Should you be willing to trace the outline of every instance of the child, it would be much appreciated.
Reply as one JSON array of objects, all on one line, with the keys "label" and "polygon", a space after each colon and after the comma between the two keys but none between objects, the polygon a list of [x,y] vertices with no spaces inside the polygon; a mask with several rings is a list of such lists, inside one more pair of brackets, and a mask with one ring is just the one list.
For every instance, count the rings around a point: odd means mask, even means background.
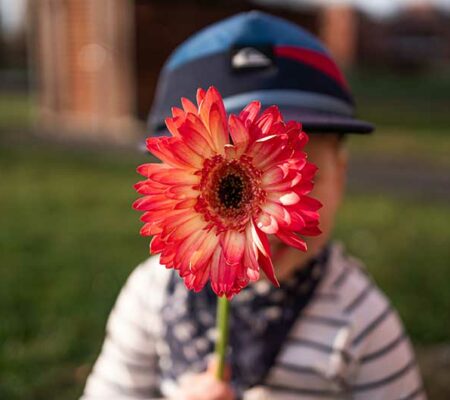
[{"label": "child", "polygon": [[228,112],[235,112],[256,98],[265,106],[277,104],[286,120],[299,120],[311,138],[307,148],[310,160],[319,168],[313,195],[325,205],[320,211],[322,235],[307,240],[309,252],[303,253],[276,240],[272,241],[274,263],[281,287],[276,289],[263,279],[247,287],[232,300],[228,382],[218,382],[212,373],[215,360],[208,361],[214,342],[215,294],[206,289],[197,294],[187,291],[177,273],[160,266],[157,257],[152,257],[134,271],[123,289],[109,318],[105,343],[87,383],[83,399],[147,399],[166,398],[195,400],[351,398],[360,399],[421,399],[425,397],[409,340],[396,313],[359,262],[347,255],[341,245],[329,242],[335,218],[344,191],[347,162],[343,133],[369,133],[372,125],[353,118],[354,106],[348,86],[337,66],[317,39],[287,21],[257,12],[241,14],[216,24],[195,35],[176,50],[164,67],[150,120],[153,131],[163,133],[163,121],[182,96],[193,97],[197,88],[215,85],[223,96]]}]

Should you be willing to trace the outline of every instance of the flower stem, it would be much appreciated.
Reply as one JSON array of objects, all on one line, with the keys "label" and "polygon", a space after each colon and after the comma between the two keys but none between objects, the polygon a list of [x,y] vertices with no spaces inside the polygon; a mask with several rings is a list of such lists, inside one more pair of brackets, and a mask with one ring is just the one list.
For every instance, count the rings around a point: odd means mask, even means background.
[{"label": "flower stem", "polygon": [[227,347],[228,343],[229,325],[229,314],[230,304],[225,295],[218,298],[217,305],[217,309],[216,326],[218,335],[216,340],[215,353],[217,365],[216,370],[216,378],[220,380],[224,380],[225,362]]}]

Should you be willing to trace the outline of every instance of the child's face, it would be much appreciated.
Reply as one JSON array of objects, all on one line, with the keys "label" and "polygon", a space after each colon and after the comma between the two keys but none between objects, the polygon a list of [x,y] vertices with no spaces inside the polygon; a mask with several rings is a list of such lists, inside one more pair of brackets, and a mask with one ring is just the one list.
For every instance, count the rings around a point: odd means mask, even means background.
[{"label": "child's face", "polygon": [[347,161],[347,155],[343,144],[339,142],[338,136],[331,134],[311,134],[309,143],[305,149],[308,155],[308,159],[318,167],[315,180],[315,185],[313,190],[311,196],[318,199],[324,206],[319,210],[320,218],[320,227],[322,234],[318,236],[306,238],[308,246],[308,251],[304,253],[294,249],[287,251],[280,241],[274,236],[275,240],[271,240],[273,247],[274,264],[277,270],[277,274],[282,280],[285,273],[292,268],[292,263],[296,266],[304,265],[307,261],[320,251],[329,239],[334,225],[335,217],[341,201],[345,184]]}]

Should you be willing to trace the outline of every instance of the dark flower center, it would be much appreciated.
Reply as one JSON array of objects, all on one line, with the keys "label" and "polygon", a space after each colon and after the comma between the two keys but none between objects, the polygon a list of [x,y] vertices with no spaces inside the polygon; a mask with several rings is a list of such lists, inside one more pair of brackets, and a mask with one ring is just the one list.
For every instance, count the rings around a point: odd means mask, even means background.
[{"label": "dark flower center", "polygon": [[241,176],[233,174],[230,174],[221,178],[218,187],[218,195],[219,199],[223,206],[227,208],[238,208],[243,198],[244,184]]},{"label": "dark flower center", "polygon": [[250,157],[243,155],[239,159],[225,160],[222,155],[217,155],[205,161],[202,170],[198,171],[201,176],[200,184],[193,188],[201,191],[194,209],[203,215],[208,224],[207,229],[215,228],[217,233],[229,230],[245,231],[249,219],[259,214],[260,210],[259,206],[265,199],[266,194],[260,186],[262,172],[254,168]]}]

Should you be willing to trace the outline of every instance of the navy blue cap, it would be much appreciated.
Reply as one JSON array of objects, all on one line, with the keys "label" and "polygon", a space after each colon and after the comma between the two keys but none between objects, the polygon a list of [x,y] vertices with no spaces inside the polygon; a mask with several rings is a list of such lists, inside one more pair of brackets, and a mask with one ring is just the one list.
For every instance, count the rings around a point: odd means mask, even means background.
[{"label": "navy blue cap", "polygon": [[200,31],[189,38],[174,51],[165,64],[159,78],[155,99],[149,118],[149,124],[153,133],[162,133],[165,129],[164,120],[170,113],[171,107],[179,104],[181,96],[194,99],[197,88],[207,88],[213,84],[223,96],[226,109],[231,113],[237,113],[251,101],[259,100],[264,107],[276,104],[286,120],[296,120],[301,122],[307,133],[321,132],[326,133],[370,133],[375,128],[370,123],[355,119],[355,104],[349,87],[342,73],[325,47],[311,34],[291,22],[257,11],[252,11],[239,14],[216,23]]}]

